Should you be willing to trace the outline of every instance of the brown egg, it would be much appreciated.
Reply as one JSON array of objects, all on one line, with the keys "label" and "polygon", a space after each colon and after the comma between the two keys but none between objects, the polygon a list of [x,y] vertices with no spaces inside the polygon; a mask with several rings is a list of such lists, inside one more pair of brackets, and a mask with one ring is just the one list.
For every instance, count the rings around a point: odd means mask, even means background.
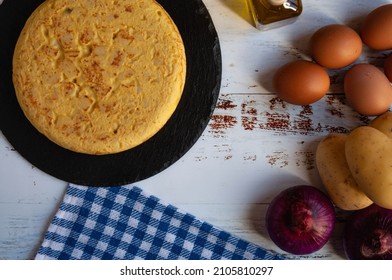
[{"label": "brown egg", "polygon": [[392,101],[392,87],[388,79],[382,71],[375,66],[370,64],[363,63],[355,65],[350,69],[347,72],[344,78],[344,90],[347,101],[350,106],[360,114],[372,116],[379,115],[387,111],[391,105]]},{"label": "brown egg", "polygon": [[362,50],[362,42],[360,36],[351,28],[347,26],[339,24],[331,24],[323,27],[317,30],[312,36],[309,43],[311,55],[316,62],[322,66],[333,69],[343,68],[351,64],[357,60],[361,54]]},{"label": "brown egg", "polygon": [[392,81],[392,53],[388,55],[384,62],[384,72],[387,77],[391,83]]},{"label": "brown egg", "polygon": [[368,14],[362,23],[361,30],[361,37],[364,43],[370,48],[376,50],[386,50],[392,48],[392,4],[386,4],[375,9]]},{"label": "brown egg", "polygon": [[308,105],[315,102],[323,97],[329,89],[330,81],[328,74],[324,68],[314,63],[303,60],[297,60],[284,65],[275,72],[273,83],[276,93],[281,99],[289,103],[299,105]]}]

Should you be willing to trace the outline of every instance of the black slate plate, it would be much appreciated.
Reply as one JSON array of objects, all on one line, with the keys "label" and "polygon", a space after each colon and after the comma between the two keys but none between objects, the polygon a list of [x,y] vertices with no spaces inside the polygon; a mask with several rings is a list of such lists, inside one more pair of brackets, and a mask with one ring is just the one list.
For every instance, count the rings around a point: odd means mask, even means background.
[{"label": "black slate plate", "polygon": [[96,156],[77,153],[64,149],[50,141],[36,130],[25,117],[16,99],[12,79],[12,59],[14,47],[25,22],[35,8],[44,1],[32,0],[5,0],[0,7],[0,128],[2,132],[15,149],[34,166],[51,175],[65,181],[77,184],[93,186],[112,186],[132,183],[153,176],[171,165],[184,155],[198,139],[206,127],[216,104],[221,82],[221,57],[219,40],[209,13],[201,0],[157,0],[166,9],[176,24],[182,36],[185,45],[187,60],[187,75],[185,87],[179,106],[170,120],[157,134],[148,141],[137,147],[124,152],[110,155]]}]

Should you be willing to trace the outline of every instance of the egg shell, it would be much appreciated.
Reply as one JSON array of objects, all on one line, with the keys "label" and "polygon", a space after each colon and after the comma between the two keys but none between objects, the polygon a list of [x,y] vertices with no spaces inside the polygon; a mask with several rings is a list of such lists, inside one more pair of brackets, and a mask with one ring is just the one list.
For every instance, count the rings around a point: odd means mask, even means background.
[{"label": "egg shell", "polygon": [[332,69],[336,69],[345,67],[355,62],[360,57],[363,46],[362,41],[358,33],[348,26],[340,24],[331,24],[318,29],[312,36],[309,43],[310,51],[311,55],[316,62],[322,66]]},{"label": "egg shell", "polygon": [[379,7],[373,10],[367,15],[362,23],[360,32],[362,40],[369,48],[376,50],[386,50],[392,48],[392,4],[387,4]]},{"label": "egg shell", "polygon": [[299,105],[308,105],[317,101],[323,97],[328,91],[330,83],[330,79],[328,74],[324,68],[312,62],[303,60],[297,60],[284,65],[276,71],[273,79],[273,83],[277,96],[288,103]]},{"label": "egg shell", "polygon": [[347,101],[350,106],[359,113],[364,115],[373,116],[379,115],[387,111],[391,105],[392,101],[392,88],[388,79],[380,69],[373,65],[365,63],[357,64],[348,70],[344,78],[344,90]]}]

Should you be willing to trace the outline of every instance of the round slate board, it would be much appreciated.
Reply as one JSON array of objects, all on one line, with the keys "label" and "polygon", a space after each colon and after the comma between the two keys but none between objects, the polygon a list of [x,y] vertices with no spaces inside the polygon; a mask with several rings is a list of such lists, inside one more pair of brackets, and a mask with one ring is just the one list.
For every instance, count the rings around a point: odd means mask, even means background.
[{"label": "round slate board", "polygon": [[26,20],[37,6],[44,1],[34,0],[24,1],[18,0],[5,0],[0,7],[0,129],[11,144],[20,154],[34,166],[51,175],[65,181],[77,184],[92,186],[117,186],[135,182],[153,176],[171,165],[184,155],[198,139],[206,127],[215,107],[220,88],[222,71],[220,46],[218,37],[209,13],[201,0],[163,0],[157,0],[170,15],[176,24],[182,36],[185,45],[187,60],[187,74],[184,92],[178,107],[172,117],[162,129],[148,141],[130,150],[118,154],[96,156],[77,153],[62,148],[49,140],[35,129],[25,117],[16,99],[12,79],[12,59],[14,47]]}]

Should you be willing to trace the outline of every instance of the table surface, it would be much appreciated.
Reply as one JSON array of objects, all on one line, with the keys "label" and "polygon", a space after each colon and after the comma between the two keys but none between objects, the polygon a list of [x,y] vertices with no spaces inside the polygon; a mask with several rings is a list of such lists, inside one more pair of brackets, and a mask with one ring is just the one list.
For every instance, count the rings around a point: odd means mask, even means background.
[{"label": "table surface", "polygon": [[[312,33],[322,26],[335,23],[345,24],[357,30],[361,20],[370,10],[392,1],[373,0],[341,1],[303,0],[304,11],[294,24],[266,31],[260,31],[255,28],[245,0],[203,0],[212,17],[220,39],[223,68],[221,89],[218,103],[211,120],[200,138],[187,154],[174,164],[159,174],[134,184],[150,193],[223,229],[266,248],[282,252],[270,240],[264,226],[264,216],[269,202],[281,190],[297,184],[309,184],[323,189],[315,163],[315,150],[320,140],[331,132],[345,132],[369,122],[371,118],[361,116],[344,104],[342,81],[346,68],[329,72],[332,81],[328,95],[310,106],[295,106],[280,101],[273,93],[271,82],[274,71],[286,62],[302,58],[309,59],[307,43]],[[56,211],[68,184],[43,173],[21,157],[0,132],[0,259],[29,259],[33,258],[49,223]],[[343,228],[343,219],[338,219],[332,238],[319,252],[299,257],[306,259],[344,259],[341,237]],[[386,54],[365,49],[358,62],[368,62],[381,66]]]}]

